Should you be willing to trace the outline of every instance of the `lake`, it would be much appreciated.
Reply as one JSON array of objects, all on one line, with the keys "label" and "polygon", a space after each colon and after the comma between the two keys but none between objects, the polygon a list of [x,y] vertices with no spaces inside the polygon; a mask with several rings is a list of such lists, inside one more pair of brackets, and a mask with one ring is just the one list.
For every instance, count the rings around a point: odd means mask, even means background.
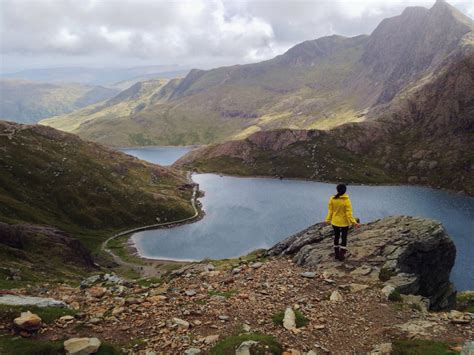
[{"label": "lake", "polygon": [[[206,193],[200,200],[207,215],[200,221],[170,229],[146,231],[134,234],[132,239],[140,255],[150,258],[181,260],[200,260],[204,258],[226,258],[240,256],[258,248],[267,248],[290,235],[324,219],[327,210],[327,201],[330,195],[334,194],[335,186],[331,184],[307,181],[287,180],[280,180],[268,178],[243,178],[223,176],[212,174],[195,174],[192,179],[200,184],[200,189]],[[456,244],[457,252],[456,262],[451,278],[458,290],[474,289],[474,198],[453,193],[428,188],[408,186],[347,186],[353,205],[354,215],[360,218],[362,223],[387,216],[401,214],[431,218],[441,221]],[[150,154],[154,162],[160,162],[161,148],[155,148],[154,153],[150,153],[151,148],[132,150],[137,157],[151,161]],[[169,165],[169,150],[174,148],[166,148],[166,161]]]},{"label": "lake", "polygon": [[132,148],[120,148],[119,150],[125,153],[130,155],[135,156],[143,160],[156,164],[167,166],[171,165],[182,156],[194,148],[195,147],[184,146],[182,147],[154,147]]}]

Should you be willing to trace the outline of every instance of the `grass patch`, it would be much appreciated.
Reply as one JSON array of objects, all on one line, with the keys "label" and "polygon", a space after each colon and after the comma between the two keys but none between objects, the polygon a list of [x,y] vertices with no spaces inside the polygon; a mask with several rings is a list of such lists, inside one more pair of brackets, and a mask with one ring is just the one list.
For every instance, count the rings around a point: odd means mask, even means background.
[{"label": "grass patch", "polygon": [[62,353],[63,351],[63,341],[43,341],[31,339],[27,339],[20,337],[10,337],[4,336],[0,338],[0,353],[6,355],[13,355],[18,354],[27,355],[48,355]]},{"label": "grass patch", "polygon": [[474,291],[462,291],[464,292],[459,292],[456,297],[456,309],[462,311],[467,312],[474,313]]},{"label": "grass patch", "polygon": [[136,256],[130,254],[127,245],[130,235],[125,235],[111,240],[107,243],[107,247],[115,254],[120,257],[124,261],[129,262],[140,265],[146,265],[146,262],[142,259]]},{"label": "grass patch", "polygon": [[268,258],[264,256],[265,249],[258,249],[246,255],[238,258],[222,259],[209,261],[216,267],[217,270],[225,270],[231,268],[235,265],[239,264],[241,262],[251,263],[256,262],[265,262]]},{"label": "grass patch", "polygon": [[180,268],[184,265],[183,264],[173,263],[166,263],[162,265],[161,264],[160,268],[167,272],[171,272]]},{"label": "grass patch", "polygon": [[458,354],[460,353],[449,348],[456,344],[446,342],[427,340],[398,340],[393,343],[393,350],[392,354],[399,355],[428,355],[426,354],[435,355]]},{"label": "grass patch", "polygon": [[382,268],[379,273],[379,280],[383,282],[390,280],[390,278],[396,275],[396,274],[392,269],[386,268]]},{"label": "grass patch", "polygon": [[72,309],[57,307],[47,307],[25,306],[16,306],[0,305],[0,318],[13,320],[15,318],[19,317],[21,312],[29,311],[36,314],[41,318],[44,323],[50,323],[62,316],[69,315],[73,315],[78,312]]},{"label": "grass patch", "polygon": [[402,300],[402,298],[400,293],[396,288],[388,297],[389,300],[393,302],[401,302]]},{"label": "grass patch", "polygon": [[227,299],[231,297],[236,294],[236,291],[222,291],[212,290],[208,292],[208,295],[212,297],[213,296],[221,296],[226,298]]},{"label": "grass patch", "polygon": [[[309,320],[298,310],[295,310],[295,320],[297,328],[301,328],[307,324]],[[280,311],[272,316],[272,320],[274,324],[283,326],[283,323],[284,315],[285,311]]]},{"label": "grass patch", "polygon": [[[3,355],[15,355],[19,354],[24,355],[41,355],[62,354],[64,353],[63,344],[64,340],[54,341],[37,340],[30,338],[13,337],[7,336],[0,336],[0,353]],[[96,354],[97,355],[118,355],[123,353],[112,345],[107,343],[103,343]]]},{"label": "grass patch", "polygon": [[247,334],[227,337],[218,342],[214,347],[210,349],[210,354],[215,355],[223,355],[230,354],[234,355],[236,349],[242,342],[247,341],[254,341],[258,342],[258,346],[252,349],[252,354],[266,354],[270,353],[275,354],[282,354],[282,348],[280,344],[271,336],[253,333]]},{"label": "grass patch", "polygon": [[159,285],[164,281],[160,278],[156,277],[152,277],[150,278],[137,280],[137,284],[144,287],[149,287],[153,285]]}]

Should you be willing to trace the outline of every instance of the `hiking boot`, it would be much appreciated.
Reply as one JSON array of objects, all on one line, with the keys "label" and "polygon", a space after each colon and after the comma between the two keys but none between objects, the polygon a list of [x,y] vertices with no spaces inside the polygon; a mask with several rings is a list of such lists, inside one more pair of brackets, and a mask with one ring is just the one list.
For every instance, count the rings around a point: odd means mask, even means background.
[{"label": "hiking boot", "polygon": [[339,260],[340,256],[340,250],[339,246],[334,246],[334,251],[335,259],[338,260]]},{"label": "hiking boot", "polygon": [[344,261],[346,252],[347,251],[345,247],[340,247],[339,254],[338,252],[339,256],[338,258],[340,261]]}]

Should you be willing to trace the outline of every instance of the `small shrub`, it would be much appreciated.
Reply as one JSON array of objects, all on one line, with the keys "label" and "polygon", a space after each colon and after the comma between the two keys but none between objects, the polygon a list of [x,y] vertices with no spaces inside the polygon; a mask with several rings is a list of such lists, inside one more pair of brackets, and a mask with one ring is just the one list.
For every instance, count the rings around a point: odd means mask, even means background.
[{"label": "small shrub", "polygon": [[402,298],[400,292],[396,289],[389,295],[388,299],[393,302],[401,302],[402,300]]},{"label": "small shrub", "polygon": [[392,277],[396,275],[396,274],[392,269],[386,268],[382,268],[379,273],[379,280],[383,282],[389,281],[388,280]]}]

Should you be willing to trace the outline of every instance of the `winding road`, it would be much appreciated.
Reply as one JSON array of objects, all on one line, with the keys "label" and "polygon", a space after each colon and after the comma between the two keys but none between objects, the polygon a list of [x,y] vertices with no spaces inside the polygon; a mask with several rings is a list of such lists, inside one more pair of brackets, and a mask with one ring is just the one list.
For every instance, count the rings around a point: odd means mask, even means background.
[{"label": "winding road", "polygon": [[193,192],[191,200],[191,204],[193,208],[194,212],[193,216],[178,220],[174,221],[143,226],[124,231],[113,235],[102,243],[101,250],[109,254],[118,265],[128,267],[132,269],[136,272],[145,277],[155,276],[157,270],[155,266],[147,266],[125,261],[123,260],[110,249],[107,246],[110,241],[116,238],[141,231],[160,228],[165,226],[176,225],[191,221],[199,216],[199,212],[196,206],[196,198],[198,190],[198,186],[196,184],[193,188]]}]

